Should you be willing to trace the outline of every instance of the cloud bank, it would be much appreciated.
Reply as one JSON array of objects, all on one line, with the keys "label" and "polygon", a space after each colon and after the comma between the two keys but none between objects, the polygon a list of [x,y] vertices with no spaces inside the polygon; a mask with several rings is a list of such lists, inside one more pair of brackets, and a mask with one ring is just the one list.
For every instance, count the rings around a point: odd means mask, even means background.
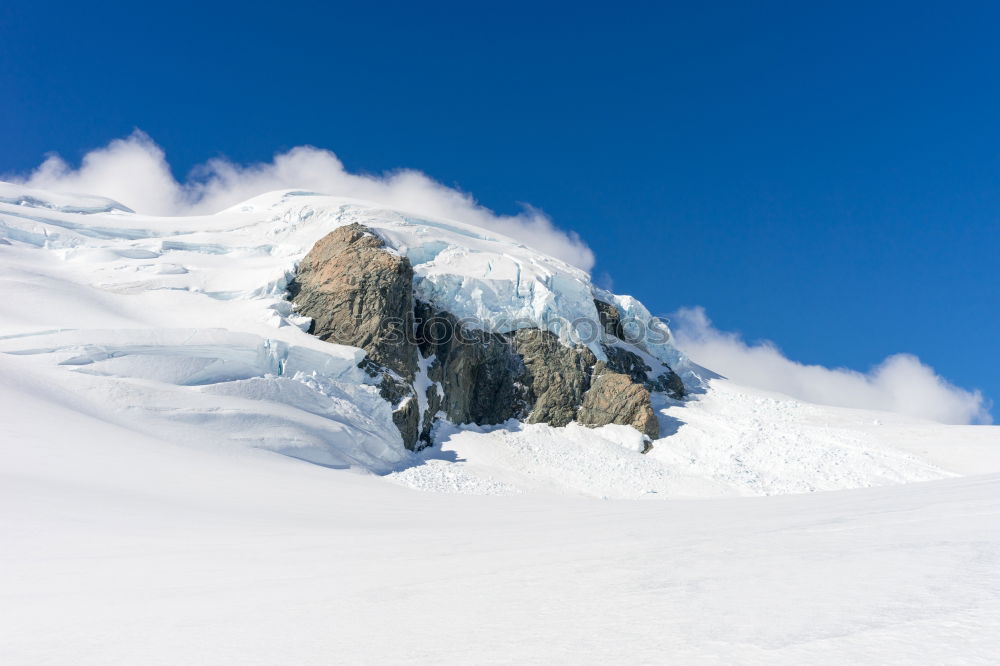
[{"label": "cloud bank", "polygon": [[979,391],[968,391],[952,385],[911,354],[891,355],[867,373],[798,363],[785,357],[773,343],[767,341],[751,344],[744,342],[738,334],[720,331],[713,327],[702,307],[680,309],[670,317],[676,345],[696,362],[741,384],[778,392],[809,402],[839,406],[891,411],[951,424],[992,423],[989,406]]},{"label": "cloud bank", "polygon": [[544,213],[528,206],[518,215],[499,215],[478,204],[470,194],[443,185],[416,170],[398,170],[378,176],[348,173],[335,153],[305,145],[274,156],[272,162],[241,166],[223,159],[213,159],[195,168],[185,182],[175,180],[162,149],[146,134],[137,130],[132,134],[86,154],[77,169],[57,155],[51,155],[27,177],[15,180],[27,186],[57,192],[97,195],[113,199],[141,213],[166,216],[214,213],[262,193],[283,189],[302,189],[338,196],[355,198],[425,216],[454,219],[500,233],[588,271],[594,264],[594,254],[575,232],[557,229]]}]

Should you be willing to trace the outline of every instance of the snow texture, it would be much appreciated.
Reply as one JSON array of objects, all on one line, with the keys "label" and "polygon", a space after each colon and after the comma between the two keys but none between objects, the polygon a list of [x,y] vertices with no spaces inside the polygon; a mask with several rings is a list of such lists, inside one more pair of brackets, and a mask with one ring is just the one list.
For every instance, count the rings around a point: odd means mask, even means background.
[{"label": "snow texture", "polygon": [[[298,259],[331,228],[354,221],[369,225],[415,265],[419,297],[499,329],[537,324],[571,339],[562,322],[595,315],[595,294],[643,323],[650,315],[636,300],[596,290],[585,273],[505,238],[457,222],[426,220],[356,202],[293,191],[270,193],[212,216],[161,218],[140,215],[104,198],[58,195],[3,184],[0,188],[0,606],[0,664],[553,663],[602,664],[994,663],[1000,643],[1000,428],[942,425],[893,414],[813,405],[724,381],[686,361],[668,342],[646,345],[645,360],[670,363],[701,391],[685,402],[657,398],[662,437],[645,456],[641,436],[633,428],[508,424],[487,428],[436,425],[437,447],[415,454],[404,450],[387,405],[359,365],[362,350],[317,341],[283,296]],[[431,385],[423,358],[418,376],[420,395]],[[672,501],[593,501],[593,497]]]},{"label": "snow texture", "polygon": [[[296,264],[319,238],[341,225],[360,221],[382,236],[393,250],[412,257],[417,297],[448,310],[470,325],[502,332],[533,325],[557,332],[565,343],[573,342],[571,321],[597,321],[593,287],[585,272],[503,237],[460,222],[426,220],[356,202],[299,191],[272,192],[208,217],[159,218],[136,214],[110,200],[87,196],[53,195],[4,183],[0,188],[0,240],[3,244],[0,352],[33,358],[34,367],[55,366],[73,375],[59,381],[114,395],[146,429],[157,427],[167,437],[165,400],[175,424],[214,424],[184,438],[222,435],[227,440],[281,451],[326,465],[355,466],[382,474],[407,460],[388,413],[356,367],[363,351],[320,342],[304,333],[309,321],[296,315],[284,296]],[[649,349],[676,364],[684,361],[669,345]],[[243,399],[243,408],[230,407],[220,416],[221,402]],[[596,354],[603,355],[598,342],[590,342]]]},{"label": "snow texture", "polygon": [[[992,664],[1000,644],[1000,474],[828,493],[655,502],[602,502],[540,492],[514,492],[501,477],[488,489],[504,497],[476,497],[438,460],[436,485],[452,494],[420,492],[252,448],[212,446],[145,433],[97,408],[106,400],[58,383],[53,368],[30,370],[31,357],[1,357],[0,404],[4,405],[4,461],[0,471],[0,622],[4,628],[0,659],[3,664],[389,664],[660,664]],[[975,452],[982,471],[999,468],[997,451],[967,438],[965,454]],[[943,425],[918,446],[938,444],[934,455],[949,456]]]},{"label": "snow texture", "polygon": [[[549,329],[572,342],[570,321],[597,321],[594,297],[615,304],[624,320],[647,326],[652,316],[637,300],[595,288],[585,272],[492,232],[456,221],[428,220],[358,202],[300,191],[268,193],[211,216],[162,218],[136,214],[113,201],[96,197],[57,195],[0,184],[0,316],[0,359],[21,376],[41,378],[93,398],[90,409],[115,422],[163,439],[208,447],[237,445],[272,450],[320,464],[382,474],[390,481],[427,490],[504,493],[540,488],[599,497],[659,497],[802,492],[944,478],[957,472],[948,465],[910,454],[882,429],[857,424],[897,417],[865,414],[828,428],[828,415],[854,412],[821,408],[735,387],[688,362],[667,339],[647,336],[642,358],[658,372],[664,362],[680,370],[691,388],[712,387],[683,404],[665,400],[658,404],[664,438],[644,457],[637,433],[627,427],[563,428],[512,423],[491,429],[440,427],[436,437],[443,445],[417,457],[403,449],[388,408],[358,364],[363,350],[321,342],[304,332],[309,323],[285,299],[285,288],[296,264],[319,238],[338,226],[355,222],[369,226],[414,265],[417,296],[475,325],[506,331],[531,325]],[[421,359],[417,388],[421,415],[425,414],[430,359]]]}]

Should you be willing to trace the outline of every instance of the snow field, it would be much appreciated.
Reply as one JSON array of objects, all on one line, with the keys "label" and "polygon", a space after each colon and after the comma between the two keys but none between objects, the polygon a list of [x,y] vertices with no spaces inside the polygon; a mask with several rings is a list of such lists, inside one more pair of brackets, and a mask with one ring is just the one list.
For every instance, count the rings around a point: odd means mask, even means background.
[{"label": "snow field", "polygon": [[[639,434],[628,428],[508,424],[491,428],[438,426],[439,447],[415,455],[403,450],[384,401],[357,366],[363,352],[310,337],[283,297],[290,271],[313,243],[336,225],[356,219],[370,225],[414,261],[421,295],[481,317],[577,315],[587,308],[588,277],[513,242],[456,223],[420,220],[351,202],[298,192],[267,194],[211,217],[151,219],[99,198],[53,195],[0,184],[0,663],[7,664],[664,664],[994,664],[1000,651],[1000,428],[943,426],[896,415],[810,405],[716,379],[691,401],[658,403],[663,438],[644,456]],[[641,305],[617,296],[622,311],[642,314]],[[665,347],[651,350],[668,362],[676,350]],[[594,497],[672,501],[595,501]]]},{"label": "snow field", "polygon": [[663,502],[602,502],[532,493],[493,498],[420,492],[256,449],[188,446],[165,442],[79,411],[63,401],[3,386],[0,398],[23,416],[9,433],[20,443],[6,454],[0,477],[0,622],[4,628],[0,659],[5,664],[429,663],[733,664],[990,664],[1000,646],[1000,475],[983,476],[831,493]]}]

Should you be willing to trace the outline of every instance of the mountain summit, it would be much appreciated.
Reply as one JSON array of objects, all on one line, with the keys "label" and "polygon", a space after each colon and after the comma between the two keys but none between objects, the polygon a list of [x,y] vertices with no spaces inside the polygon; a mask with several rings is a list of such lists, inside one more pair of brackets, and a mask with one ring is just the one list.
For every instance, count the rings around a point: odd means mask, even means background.
[{"label": "mountain summit", "polygon": [[586,272],[499,234],[458,220],[432,219],[360,201],[297,190],[273,191],[209,216],[149,217],[108,199],[43,192],[5,183],[0,186],[0,274],[3,284],[0,360],[12,375],[69,391],[89,414],[135,433],[208,449],[228,446],[271,451],[325,466],[365,471],[416,488],[504,494],[542,486],[565,492],[617,497],[777,493],[852,487],[946,477],[962,469],[909,448],[897,435],[915,420],[897,415],[816,406],[734,385],[691,362],[675,345],[670,328],[635,299],[596,288]]}]

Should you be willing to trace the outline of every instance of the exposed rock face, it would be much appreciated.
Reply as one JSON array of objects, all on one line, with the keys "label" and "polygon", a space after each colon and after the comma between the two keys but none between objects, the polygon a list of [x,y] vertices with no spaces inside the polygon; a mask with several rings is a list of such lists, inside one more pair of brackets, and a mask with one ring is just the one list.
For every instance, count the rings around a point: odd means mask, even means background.
[{"label": "exposed rock face", "polygon": [[351,224],[338,228],[317,242],[300,264],[291,295],[300,313],[314,319],[310,332],[323,340],[358,347],[366,350],[373,361],[412,381],[416,368],[416,349],[409,339],[413,318],[413,271],[409,260],[386,249],[382,240],[361,224]]},{"label": "exposed rock face", "polygon": [[411,450],[417,450],[421,425],[419,403],[415,391],[411,385],[402,379],[396,374],[380,366],[369,359],[365,359],[360,366],[372,377],[380,377],[379,389],[381,397],[393,406],[392,418],[394,424],[400,432],[405,447]]},{"label": "exposed rock face", "polygon": [[413,270],[408,260],[387,248],[382,240],[362,225],[353,224],[337,228],[317,243],[301,263],[290,292],[299,312],[314,319],[310,331],[323,340],[360,347],[369,354],[360,366],[379,381],[380,395],[394,406],[393,419],[407,448],[417,449],[432,443],[432,428],[440,413],[454,423],[498,424],[513,418],[560,427],[574,421],[594,427],[612,423],[631,425],[655,440],[660,431],[650,400],[650,391],[663,391],[680,398],[685,390],[678,376],[669,369],[653,380],[650,367],[626,340],[619,311],[614,305],[595,300],[604,333],[607,362],[600,362],[586,346],[567,347],[554,334],[534,328],[499,334],[466,328],[450,313],[413,299]]},{"label": "exposed rock face", "polygon": [[449,313],[437,310],[425,303],[418,302],[416,309],[417,337],[422,358],[434,358],[428,373],[431,381],[441,383],[444,392],[443,409],[450,421],[457,423],[498,424],[512,418],[525,419],[530,423],[546,423],[561,427],[575,419],[576,411],[589,384],[591,368],[596,362],[594,354],[584,347],[568,348],[553,333],[532,328],[501,335],[465,328]]},{"label": "exposed rock face", "polygon": [[621,340],[625,339],[625,334],[618,309],[612,304],[595,299],[594,304],[597,310],[600,322],[605,334]]},{"label": "exposed rock face", "polygon": [[427,402],[427,407],[422,419],[420,431],[418,436],[420,449],[433,444],[432,433],[433,426],[437,422],[438,416],[443,408],[443,389],[439,389],[439,385],[435,384],[427,388],[426,392]]},{"label": "exposed rock face", "polygon": [[645,384],[648,380],[648,373],[652,370],[638,355],[621,347],[604,344],[603,348],[608,359],[606,364],[612,371],[627,375],[634,383]]},{"label": "exposed rock face", "polygon": [[441,407],[448,419],[456,423],[497,424],[512,418],[523,418],[532,401],[527,387],[525,363],[514,351],[507,336],[468,329],[460,325],[454,317],[425,303],[418,302],[416,309],[416,337],[422,357],[426,359],[435,358],[427,373],[431,382],[440,382],[444,395]]},{"label": "exposed rock face", "polygon": [[659,392],[665,393],[678,400],[684,397],[687,392],[680,376],[670,368],[652,381],[648,381],[644,384],[649,390]]},{"label": "exposed rock face", "polygon": [[651,378],[652,368],[637,354],[619,346],[615,346],[604,344],[603,348],[608,358],[607,365],[612,371],[627,375],[633,382],[644,385],[649,391],[664,392],[676,399],[683,398],[686,392],[681,378],[670,368],[655,378]]},{"label": "exposed rock face", "polygon": [[576,411],[590,385],[591,370],[597,360],[590,350],[581,346],[571,348],[561,344],[558,338],[550,332],[537,329],[521,329],[511,335],[514,351],[522,358],[527,371],[524,381],[530,388],[530,402],[534,405],[527,417],[528,423],[547,423],[554,426],[564,426],[576,418]]},{"label": "exposed rock face", "polygon": [[654,378],[651,376],[652,368],[636,353],[627,349],[628,346],[641,347],[641,342],[630,338],[617,308],[612,304],[595,299],[594,304],[597,309],[602,328],[609,339],[602,346],[608,358],[607,365],[613,371],[628,375],[634,382],[642,384],[651,391],[664,392],[676,399],[683,398],[686,393],[682,380],[670,367]]},{"label": "exposed rock face", "polygon": [[659,425],[651,404],[649,391],[643,386],[632,381],[629,376],[607,370],[603,363],[598,363],[590,389],[585,395],[576,419],[584,425],[599,426],[614,423],[632,426],[652,439],[659,438]]},{"label": "exposed rock face", "polygon": [[411,449],[416,447],[420,422],[419,405],[411,385],[416,371],[416,349],[407,335],[412,328],[413,316],[412,286],[413,270],[408,260],[386,249],[384,242],[361,224],[351,224],[336,229],[316,243],[300,264],[289,293],[301,314],[312,318],[310,332],[324,340],[362,348],[369,354],[362,366],[373,378],[381,375],[380,390],[382,396],[394,406],[393,420],[400,432],[405,446]]}]

